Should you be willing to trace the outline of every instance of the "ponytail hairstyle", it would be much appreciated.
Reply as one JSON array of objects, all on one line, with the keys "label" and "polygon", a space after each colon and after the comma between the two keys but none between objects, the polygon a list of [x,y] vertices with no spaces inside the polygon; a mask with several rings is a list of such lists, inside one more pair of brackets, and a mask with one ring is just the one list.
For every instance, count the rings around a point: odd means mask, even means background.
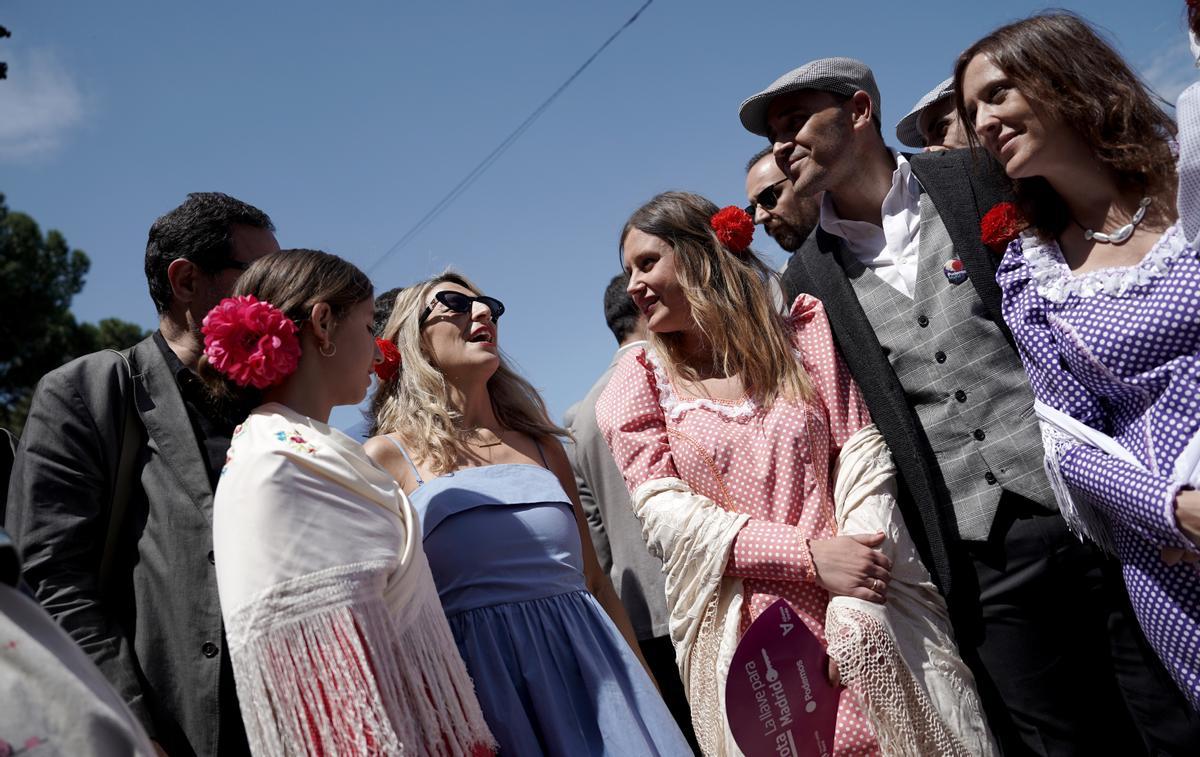
[{"label": "ponytail hairstyle", "polygon": [[[261,302],[268,303],[299,328],[310,317],[313,306],[324,302],[330,307],[334,321],[339,321],[351,308],[372,296],[373,287],[368,277],[354,265],[330,253],[306,249],[289,249],[269,254],[253,262],[238,278],[231,296],[238,297],[249,295]],[[252,406],[263,402],[263,389],[239,384],[217,370],[207,354],[201,357],[199,374],[215,397],[223,401]]]},{"label": "ponytail hairstyle", "polygon": [[[811,400],[814,394],[809,378],[793,348],[786,317],[774,306],[769,282],[778,275],[749,247],[736,252],[722,243],[711,223],[718,206],[696,194],[673,191],[659,194],[634,212],[621,231],[620,244],[622,257],[624,243],[632,228],[660,239],[674,249],[677,278],[690,308],[694,323],[710,353],[712,363],[728,376],[739,375],[750,397],[765,408],[779,397],[794,400]],[[688,381],[699,381],[700,375],[684,353],[682,333],[649,333],[649,341],[668,362],[670,372]]]},{"label": "ponytail hairstyle", "polygon": [[[1004,73],[1041,116],[1071,127],[1104,165],[1114,172],[1120,192],[1151,197],[1146,220],[1166,227],[1176,216],[1177,171],[1170,144],[1177,131],[1174,121],[1160,106],[1161,99],[1152,93],[1120,56],[1087,22],[1072,13],[1061,11],[1033,16],[998,28],[966,49],[957,59],[954,69],[955,106],[972,150],[980,145],[972,115],[967,112],[962,86],[966,66],[978,55],[984,55]],[[1072,221],[1065,203],[1044,177],[1029,177],[1013,181],[1018,206],[1042,239],[1056,239]]]},{"label": "ponytail hairstyle", "polygon": [[[415,459],[426,462],[435,474],[443,475],[457,469],[469,452],[461,409],[454,405],[449,385],[440,369],[432,362],[419,320],[420,314],[440,285],[452,282],[479,296],[482,292],[463,275],[448,271],[440,275],[401,290],[383,330],[382,338],[392,341],[400,353],[399,369],[389,379],[380,381],[372,398],[369,417],[370,435],[395,434]],[[506,358],[501,354],[498,368],[487,382],[492,408],[501,426],[539,439],[548,436],[567,436],[568,432],[550,420],[543,400],[533,386],[510,367]]]}]

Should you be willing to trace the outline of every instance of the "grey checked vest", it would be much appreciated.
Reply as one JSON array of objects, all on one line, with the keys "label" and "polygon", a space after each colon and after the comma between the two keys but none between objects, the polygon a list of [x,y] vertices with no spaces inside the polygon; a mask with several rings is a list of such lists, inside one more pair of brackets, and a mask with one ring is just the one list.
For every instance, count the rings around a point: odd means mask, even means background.
[{"label": "grey checked vest", "polygon": [[1015,352],[998,327],[982,312],[984,307],[964,270],[961,283],[951,284],[943,266],[955,257],[951,240],[927,193],[920,196],[920,238],[915,299],[908,299],[843,250],[838,253],[857,296],[929,440],[953,502],[960,539],[983,540],[987,537],[1004,489],[1051,508],[1057,507],[1043,471],[1043,449],[1026,375]]}]

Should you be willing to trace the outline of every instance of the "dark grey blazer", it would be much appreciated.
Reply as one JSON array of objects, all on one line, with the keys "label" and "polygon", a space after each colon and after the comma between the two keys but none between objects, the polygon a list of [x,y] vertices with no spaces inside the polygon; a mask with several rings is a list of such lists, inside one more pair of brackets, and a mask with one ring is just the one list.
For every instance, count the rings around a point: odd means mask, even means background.
[{"label": "dark grey blazer", "polygon": [[[845,274],[833,254],[844,242],[819,228],[791,258],[782,280],[789,302],[802,292],[812,294],[823,302],[837,342],[849,368],[860,387],[874,421],[890,447],[900,475],[901,488],[899,506],[926,565],[951,605],[954,601],[949,548],[957,538],[957,527],[952,505],[927,438]],[[999,258],[980,241],[981,217],[998,202],[1011,199],[1010,183],[1000,167],[982,151],[956,150],[906,156],[914,173],[934,204],[981,300],[977,315],[997,323],[1010,343],[1013,339],[1003,321],[1000,309],[1001,292],[994,278]]]},{"label": "dark grey blazer", "polygon": [[[9,488],[7,526],[22,553],[25,577],[40,601],[94,661],[156,740],[172,755],[216,755],[222,722],[241,724],[231,681],[221,692],[222,658],[225,654],[212,551],[212,487],[178,387],[152,336],[132,348],[133,387],[120,357],[108,351],[84,356],[46,375],[38,385],[16,457]],[[138,483],[132,489],[109,589],[102,593],[97,581],[119,457],[126,393],[133,389],[145,440],[134,468]]]}]

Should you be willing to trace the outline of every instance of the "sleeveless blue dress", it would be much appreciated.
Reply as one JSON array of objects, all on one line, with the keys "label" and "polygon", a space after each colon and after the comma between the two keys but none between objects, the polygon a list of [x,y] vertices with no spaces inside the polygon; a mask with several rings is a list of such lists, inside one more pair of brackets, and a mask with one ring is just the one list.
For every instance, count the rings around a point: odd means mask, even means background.
[{"label": "sleeveless blue dress", "polygon": [[409,498],[420,517],[425,548],[436,585],[458,648],[474,681],[483,714],[499,744],[501,755],[526,757],[530,755],[691,755],[690,749],[651,680],[601,606],[586,589],[578,530],[570,501],[553,473],[542,467],[525,464],[502,464],[462,469],[420,484]]}]

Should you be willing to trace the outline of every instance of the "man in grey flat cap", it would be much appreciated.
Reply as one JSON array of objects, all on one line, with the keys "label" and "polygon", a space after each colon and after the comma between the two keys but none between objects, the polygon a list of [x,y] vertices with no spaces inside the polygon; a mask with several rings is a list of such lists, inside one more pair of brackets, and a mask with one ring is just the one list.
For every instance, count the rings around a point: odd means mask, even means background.
[{"label": "man in grey flat cap", "polygon": [[955,107],[953,77],[946,79],[921,98],[908,114],[897,123],[896,130],[897,139],[906,146],[927,151],[968,148],[967,137],[961,126]]},{"label": "man in grey flat cap", "polygon": [[1117,573],[1096,549],[1077,540],[1066,528],[1043,471],[1043,450],[1027,380],[1000,311],[1000,292],[994,278],[998,257],[980,242],[980,221],[987,211],[1010,196],[1008,178],[986,155],[954,150],[906,156],[890,149],[882,138],[879,93],[870,68],[850,58],[826,58],[791,71],[741,104],[740,119],[747,130],[770,139],[777,163],[799,195],[823,193],[818,229],[791,258],[783,281],[788,300],[805,291],[822,299],[840,350],[892,452],[900,477],[899,506],[928,570],[947,597],[963,657],[974,670],[990,723],[1005,754],[1182,754],[1197,743],[1200,726],[1140,637]]},{"label": "man in grey flat cap", "polygon": [[760,224],[782,249],[788,252],[794,252],[800,248],[817,225],[819,213],[819,201],[814,197],[797,195],[792,189],[791,183],[776,163],[772,149],[769,145],[754,155],[747,164],[746,191],[749,203],[746,210],[756,224]]}]

